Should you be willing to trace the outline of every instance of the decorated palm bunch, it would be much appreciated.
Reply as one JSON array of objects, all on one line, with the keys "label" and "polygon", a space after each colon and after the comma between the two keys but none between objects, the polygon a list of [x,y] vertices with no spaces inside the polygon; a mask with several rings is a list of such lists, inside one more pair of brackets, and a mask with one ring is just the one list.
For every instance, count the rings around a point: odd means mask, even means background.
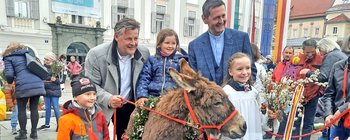
[{"label": "decorated palm bunch", "polygon": [[[142,139],[142,137],[144,130],[144,126],[148,119],[149,111],[148,111],[137,106],[137,111],[136,115],[134,119],[133,128],[133,133],[132,131],[129,135],[128,133],[130,140],[138,140]],[[159,99],[158,101],[159,98],[148,98],[148,99],[144,106],[151,109],[155,107],[156,103],[158,103]]]},{"label": "decorated palm bunch", "polygon": [[281,82],[278,83],[273,81],[272,78],[272,71],[269,71],[265,80],[263,83],[265,87],[265,91],[264,95],[268,109],[272,111],[272,112],[276,112],[283,111],[286,107],[286,106],[290,104],[293,96],[292,91],[293,93],[293,88],[295,88],[295,85],[292,79],[285,77],[281,78]]},{"label": "decorated palm bunch", "polygon": [[57,61],[56,61],[51,65],[52,77],[56,77],[62,70],[64,66],[63,65],[63,64]]},{"label": "decorated palm bunch", "polygon": [[[287,76],[290,74],[286,74],[281,78],[280,82],[274,82],[272,79],[272,75],[273,71],[269,71],[263,83],[265,90],[263,94],[265,98],[266,102],[265,103],[267,106],[268,110],[272,111],[273,113],[277,113],[277,116],[281,117],[284,111],[288,112],[288,108],[293,104],[292,99],[293,99],[293,95],[297,92],[296,87],[299,85],[303,85],[308,83],[312,83],[321,86],[326,87],[328,83],[327,82],[323,83],[318,82],[318,78],[317,78],[320,73],[319,70],[317,70],[313,72],[313,74],[309,77],[307,77],[303,79],[298,79],[297,81],[295,76]],[[295,73],[300,71],[299,70],[302,68],[294,65],[299,62],[295,62],[297,57],[294,57],[292,62],[293,63],[289,64],[294,66],[292,67],[287,68],[291,71],[286,71],[285,73],[291,72]],[[304,106],[302,105],[304,97],[302,96],[300,101],[297,104],[298,117],[302,117],[302,109],[300,109]],[[271,127],[273,126],[273,120],[271,119],[269,120],[268,121],[268,126]],[[280,119],[282,118],[277,118]]]}]

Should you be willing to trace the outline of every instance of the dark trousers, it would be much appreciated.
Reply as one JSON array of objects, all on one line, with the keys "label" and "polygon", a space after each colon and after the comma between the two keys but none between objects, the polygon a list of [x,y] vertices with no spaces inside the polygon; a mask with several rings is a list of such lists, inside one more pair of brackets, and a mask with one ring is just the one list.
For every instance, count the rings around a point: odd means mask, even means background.
[{"label": "dark trousers", "polygon": [[71,75],[70,79],[71,77],[71,80],[73,80],[80,75]]},{"label": "dark trousers", "polygon": [[67,75],[63,75],[62,80],[61,78],[60,84],[64,84],[66,80]]},{"label": "dark trousers", "polygon": [[340,120],[338,126],[331,126],[330,135],[329,140],[333,140],[335,137],[339,137],[339,140],[343,140],[348,139],[349,136],[350,138],[350,129],[344,127],[344,122],[342,118],[341,121]]},{"label": "dark trousers", "polygon": [[[124,133],[126,128],[127,128],[131,113],[132,113],[135,107],[134,105],[130,104],[126,103],[128,104],[124,104],[122,108],[117,108],[117,121],[116,125],[117,133],[117,139],[120,140],[121,140],[121,137]],[[114,122],[113,117],[115,116],[112,116],[112,120],[114,124]]]},{"label": "dark trousers", "polygon": [[27,119],[26,112],[26,108],[28,101],[28,99],[30,99],[29,103],[30,111],[30,115],[32,130],[34,129],[36,130],[39,118],[38,109],[39,97],[41,96],[33,96],[35,97],[21,98],[17,98],[18,110],[18,118],[21,130],[26,130]]}]

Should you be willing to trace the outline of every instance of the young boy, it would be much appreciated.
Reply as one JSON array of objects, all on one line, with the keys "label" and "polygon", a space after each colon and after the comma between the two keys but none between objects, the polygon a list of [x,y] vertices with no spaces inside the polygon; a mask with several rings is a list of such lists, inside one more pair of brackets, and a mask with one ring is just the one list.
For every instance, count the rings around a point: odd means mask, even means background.
[{"label": "young boy", "polygon": [[83,140],[87,139],[92,140],[110,140],[105,116],[97,105],[96,102],[96,89],[95,85],[91,81],[91,80],[85,77],[76,77],[71,83],[72,88],[72,92],[74,99],[65,103],[63,106],[63,111],[62,115],[59,120],[58,129],[57,139],[66,140],[79,140],[83,139]]}]

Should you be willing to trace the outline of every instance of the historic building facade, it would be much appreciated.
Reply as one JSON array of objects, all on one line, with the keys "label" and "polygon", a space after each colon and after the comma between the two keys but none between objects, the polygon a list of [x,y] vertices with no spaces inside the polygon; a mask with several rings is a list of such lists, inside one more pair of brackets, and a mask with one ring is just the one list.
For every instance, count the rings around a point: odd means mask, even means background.
[{"label": "historic building facade", "polygon": [[[113,40],[114,26],[117,21],[125,17],[129,17],[134,18],[141,23],[141,27],[139,39],[139,44],[144,45],[149,47],[151,52],[155,51],[156,34],[163,28],[173,28],[178,34],[180,39],[181,47],[187,48],[188,43],[207,30],[207,26],[202,21],[202,6],[205,0],[81,0],[77,1],[67,0],[40,0],[40,5],[38,0],[0,0],[0,52],[11,42],[15,41],[26,44],[33,49],[40,59],[47,51],[52,51],[58,55],[64,54],[68,56],[73,55],[79,56],[78,58],[80,62],[84,61],[85,56],[89,49],[103,42],[109,42]],[[231,18],[227,20],[229,27],[248,32],[251,36],[252,28],[252,11],[252,2],[240,0],[224,0],[227,8],[231,7],[230,12]],[[264,0],[255,0],[255,38],[253,42],[260,44],[261,36],[262,4]],[[234,19],[234,14],[238,15],[238,18]],[[234,25],[234,20],[238,21]]]}]

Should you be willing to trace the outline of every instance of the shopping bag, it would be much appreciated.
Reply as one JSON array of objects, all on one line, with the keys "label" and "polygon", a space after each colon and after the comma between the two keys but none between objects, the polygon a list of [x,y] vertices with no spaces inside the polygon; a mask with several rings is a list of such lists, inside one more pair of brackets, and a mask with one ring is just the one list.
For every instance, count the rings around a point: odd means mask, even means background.
[{"label": "shopping bag", "polygon": [[49,74],[46,68],[46,67],[43,66],[37,59],[37,58],[27,53],[25,53],[26,58],[27,62],[27,69],[32,73],[36,75],[43,80],[45,80],[48,76]]}]

